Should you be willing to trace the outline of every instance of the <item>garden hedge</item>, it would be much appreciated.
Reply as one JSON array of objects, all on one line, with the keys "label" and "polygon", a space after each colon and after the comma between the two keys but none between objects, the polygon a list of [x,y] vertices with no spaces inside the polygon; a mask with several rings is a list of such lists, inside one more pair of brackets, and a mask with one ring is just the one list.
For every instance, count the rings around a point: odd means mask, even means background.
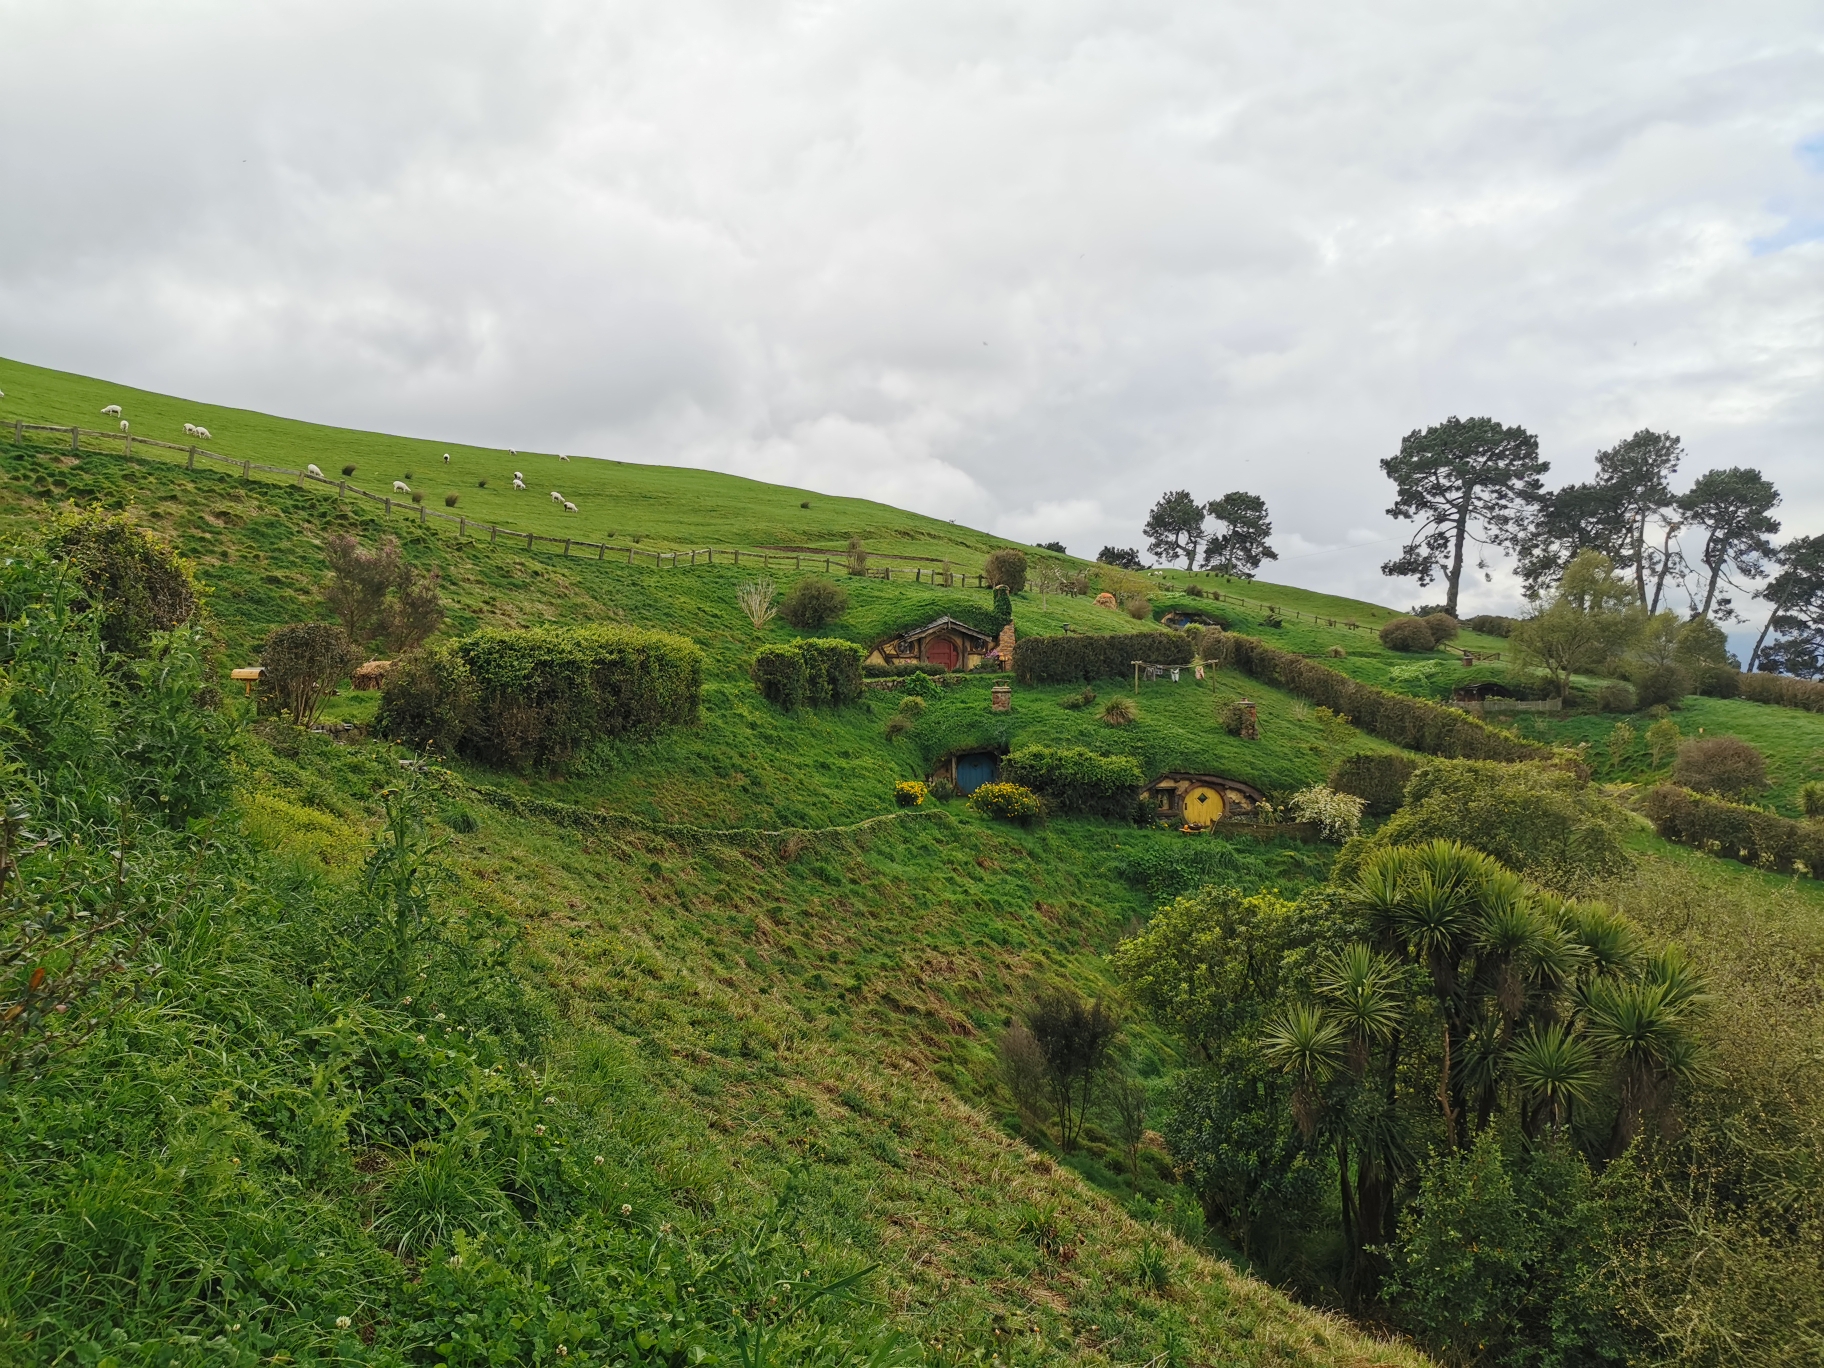
[{"label": "garden hedge", "polygon": [[1791,676],[1756,672],[1739,675],[1739,696],[1752,701],[1815,712],[1824,712],[1824,681],[1807,680]]},{"label": "garden hedge", "polygon": [[1555,756],[1551,748],[1523,740],[1488,725],[1462,711],[1366,685],[1329,668],[1245,635],[1228,633],[1223,647],[1225,660],[1260,682],[1282,688],[1343,715],[1360,729],[1406,749],[1446,758],[1507,761],[1550,760]]},{"label": "garden hedge", "polygon": [[1397,810],[1403,802],[1406,785],[1419,763],[1410,756],[1389,752],[1366,752],[1351,755],[1339,762],[1329,776],[1329,786],[1334,790],[1364,799],[1367,813],[1377,816],[1386,816]]},{"label": "garden hedge", "polygon": [[1672,784],[1661,784],[1646,793],[1641,808],[1663,838],[1760,867],[1805,873],[1814,878],[1824,875],[1824,825],[1785,818],[1759,809],[1699,794]]},{"label": "garden hedge", "polygon": [[1139,765],[1132,757],[1102,755],[1085,749],[1032,746],[1013,751],[1002,760],[1001,777],[1006,781],[1024,786],[1040,796],[1051,811],[1063,814],[1081,814],[1125,820],[1131,817],[1139,789],[1146,781]]},{"label": "garden hedge", "polygon": [[761,647],[750,666],[750,675],[766,699],[787,711],[803,705],[841,705],[859,699],[863,685],[861,664],[864,652],[853,643],[839,639],[810,638],[787,644]]},{"label": "garden hedge", "polygon": [[1162,631],[1126,634],[1070,634],[1027,638],[1015,644],[1013,673],[1020,684],[1074,683],[1129,676],[1135,659],[1158,665],[1189,665],[1194,655],[1194,645],[1191,636]]},{"label": "garden hedge", "polygon": [[703,656],[692,642],[671,634],[614,626],[537,627],[520,631],[484,630],[449,645],[415,653],[388,675],[379,720],[384,733],[416,745],[431,742],[485,763],[519,768],[561,762],[602,739],[696,721],[700,702]]}]

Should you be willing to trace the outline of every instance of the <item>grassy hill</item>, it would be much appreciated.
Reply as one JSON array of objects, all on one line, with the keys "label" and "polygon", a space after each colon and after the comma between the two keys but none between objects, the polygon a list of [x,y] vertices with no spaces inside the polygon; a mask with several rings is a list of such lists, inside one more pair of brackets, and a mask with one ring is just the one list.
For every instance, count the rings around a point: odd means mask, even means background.
[{"label": "grassy hill", "polygon": [[[1164,898],[1203,881],[1295,891],[1326,876],[1332,850],[1060,819],[1023,831],[950,805],[898,813],[891,788],[959,746],[1042,742],[1135,756],[1144,771],[1213,769],[1280,795],[1321,780],[1342,756],[1391,747],[1233,671],[1141,686],[1130,726],[1058,705],[1075,687],[1016,688],[1011,713],[992,712],[984,677],[944,691],[903,736],[887,733],[896,698],[783,716],[757,697],[745,668],[756,646],[803,635],[776,621],[758,632],[736,608],[735,589],[766,566],[645,566],[492,546],[314,485],[198,469],[143,447],[132,455],[9,441],[11,420],[99,425],[93,410],[118,401],[144,436],[203,422],[225,454],[412,483],[482,519],[659,547],[865,544],[974,566],[996,540],[936,519],[702,472],[476,450],[220,410],[0,361],[0,542],[23,543],[65,502],[131,509],[194,559],[209,590],[217,672],[252,659],[272,625],[319,617],[327,538],[397,536],[413,565],[441,574],[451,633],[545,622],[619,621],[688,635],[707,656],[701,724],[606,749],[561,775],[508,775],[462,761],[421,780],[440,915],[518,936],[486,992],[437,979],[395,1004],[352,992],[363,959],[335,909],[360,906],[387,818],[377,795],[401,779],[397,752],[245,720],[225,848],[240,852],[217,897],[158,935],[159,973],[79,1066],[8,1093],[12,1206],[0,1234],[0,1359],[102,1362],[487,1362],[458,1341],[532,1315],[548,1362],[577,1309],[616,1298],[691,1331],[726,1362],[760,1362],[753,1329],[778,1322],[780,1362],[1417,1364],[1422,1357],[1274,1291],[1208,1229],[1154,1134],[1134,1176],[1098,1116],[1081,1151],[1063,1156],[1024,1125],[998,1075],[993,1043],[1021,1005],[1050,983],[1115,997],[1109,954]],[[1824,884],[1783,879],[1680,850],[1636,829],[1641,877],[1606,890],[1658,940],[1681,939],[1708,958],[1735,1091],[1743,1078],[1800,1080],[1823,1032]],[[1152,611],[1200,610],[1379,686],[1435,697],[1463,672],[1448,651],[1428,682],[1373,635],[1394,609],[1283,586],[1171,573],[1152,582]],[[305,1120],[374,1106],[336,1073],[372,1036],[397,1042],[399,1069],[443,1048],[451,1128],[417,1140],[355,1125],[315,1170],[298,1165]],[[1824,755],[1824,718],[1732,700],[1691,699],[1680,726],[1738,732],[1767,750],[1783,809]],[[843,577],[852,607],[827,633],[868,644],[945,612],[986,610],[985,591]],[[1132,630],[1133,620],[1089,601],[1025,593],[1013,605],[1020,635]],[[427,1212],[469,1212],[466,1265],[431,1265],[399,1232],[413,1192]],[[1186,1063],[1171,1038],[1128,1021],[1128,1065],[1157,1083]],[[473,1325],[439,1301],[442,1278],[495,1279],[500,1301]],[[1583,714],[1514,724],[1539,739],[1602,742],[1615,719]],[[577,1161],[560,1201],[523,1176],[547,1149]],[[1229,737],[1216,716],[1241,695],[1258,703],[1261,740]],[[364,723],[376,695],[344,693],[327,715]],[[855,1292],[809,1304],[808,1289],[866,1271]],[[518,497],[502,487],[534,461],[552,476]],[[1651,778],[1636,747],[1600,776]],[[18,1271],[39,1266],[68,1279],[51,1295]],[[268,1341],[243,1353],[234,1337],[257,1316]],[[206,881],[173,855],[172,888]],[[611,1295],[592,1280],[605,1268],[631,1280]],[[550,486],[580,505],[568,518],[547,501]]]}]

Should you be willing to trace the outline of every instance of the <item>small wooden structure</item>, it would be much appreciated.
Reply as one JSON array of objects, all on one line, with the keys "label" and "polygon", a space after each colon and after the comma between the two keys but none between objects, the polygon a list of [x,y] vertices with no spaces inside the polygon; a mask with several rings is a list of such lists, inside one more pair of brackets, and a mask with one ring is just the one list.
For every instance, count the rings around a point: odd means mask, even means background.
[{"label": "small wooden structure", "polygon": [[244,694],[250,697],[254,684],[263,678],[263,666],[252,666],[232,669],[230,677],[232,681],[244,683]]},{"label": "small wooden structure", "polygon": [[351,686],[355,691],[369,691],[381,688],[387,673],[393,664],[392,660],[370,660],[357,667],[351,678]]},{"label": "small wooden structure", "polygon": [[921,627],[899,634],[877,644],[867,657],[865,663],[881,665],[915,664],[945,671],[970,669],[980,665],[996,645],[993,637],[945,615]]},{"label": "small wooden structure", "polygon": [[1254,786],[1227,777],[1193,772],[1167,772],[1141,789],[1141,798],[1162,816],[1172,818],[1183,826],[1208,827],[1220,821],[1250,815],[1258,805],[1266,800],[1266,795]]}]

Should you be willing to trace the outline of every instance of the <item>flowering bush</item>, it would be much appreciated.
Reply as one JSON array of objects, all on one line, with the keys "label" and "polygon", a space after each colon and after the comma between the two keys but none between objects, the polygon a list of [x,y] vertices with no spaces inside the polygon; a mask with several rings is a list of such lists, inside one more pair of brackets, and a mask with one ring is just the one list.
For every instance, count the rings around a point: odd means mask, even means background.
[{"label": "flowering bush", "polygon": [[1325,839],[1340,843],[1358,835],[1365,802],[1361,797],[1336,791],[1326,786],[1316,784],[1293,795],[1289,806],[1296,821],[1316,823]]},{"label": "flowering bush", "polygon": [[1022,785],[1004,782],[991,782],[979,786],[968,799],[968,807],[983,815],[1028,825],[1042,814],[1042,804],[1037,795]]},{"label": "flowering bush", "polygon": [[927,796],[927,789],[924,783],[917,781],[902,781],[895,784],[894,795],[897,805],[901,807],[911,807],[921,805]]}]

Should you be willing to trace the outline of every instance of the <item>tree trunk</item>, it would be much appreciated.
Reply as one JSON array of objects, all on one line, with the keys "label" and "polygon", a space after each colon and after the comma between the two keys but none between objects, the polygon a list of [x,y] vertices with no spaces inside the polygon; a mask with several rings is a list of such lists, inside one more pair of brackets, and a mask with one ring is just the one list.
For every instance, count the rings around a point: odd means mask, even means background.
[{"label": "tree trunk", "polygon": [[1648,610],[1650,617],[1658,612],[1671,562],[1670,544],[1679,529],[1679,524],[1668,523],[1662,543],[1662,559],[1657,573],[1651,605]]},{"label": "tree trunk", "polygon": [[1759,654],[1770,631],[1774,618],[1784,609],[1784,599],[1776,601],[1752,649],[1745,668],[1746,672],[1754,672]]},{"label": "tree trunk", "polygon": [[1714,544],[1714,533],[1707,539],[1703,561],[1710,572],[1700,616],[1708,620],[1716,588],[1727,558],[1725,554],[1712,563],[1711,554]]},{"label": "tree trunk", "polygon": [[1633,554],[1638,601],[1644,605],[1647,600],[1644,557],[1645,539],[1645,528],[1648,517],[1648,509],[1643,504],[1633,529]]},{"label": "tree trunk", "polygon": [[1345,1304],[1353,1303],[1354,1297],[1355,1273],[1361,1258],[1360,1224],[1354,1209],[1354,1196],[1351,1190],[1348,1143],[1345,1135],[1339,1133],[1336,1144],[1341,1215],[1346,1254],[1342,1288]]},{"label": "tree trunk", "polygon": [[1461,575],[1467,531],[1475,489],[1473,482],[1466,490],[1463,500],[1457,511],[1452,560],[1448,578],[1448,589],[1445,611],[1453,617],[1457,616]]}]

